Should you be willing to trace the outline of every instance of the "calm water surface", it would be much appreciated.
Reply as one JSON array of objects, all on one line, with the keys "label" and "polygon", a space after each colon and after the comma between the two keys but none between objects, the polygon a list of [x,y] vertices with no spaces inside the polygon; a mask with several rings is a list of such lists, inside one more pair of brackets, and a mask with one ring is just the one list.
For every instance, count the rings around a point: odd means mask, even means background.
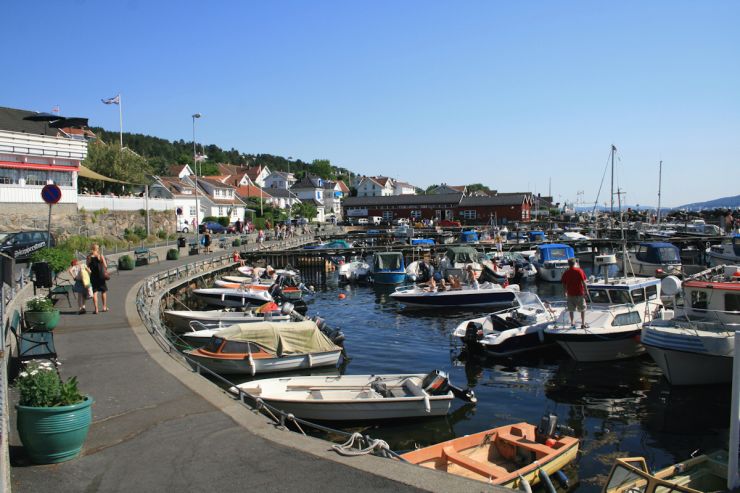
[{"label": "calm water surface", "polygon": [[[579,493],[599,491],[615,456],[644,456],[653,469],[685,459],[698,448],[704,452],[726,447],[729,424],[730,386],[672,388],[662,376],[660,369],[647,357],[619,362],[576,364],[557,348],[541,355],[504,359],[482,359],[465,355],[459,342],[451,337],[452,330],[463,320],[480,316],[478,311],[431,312],[406,310],[387,296],[392,291],[364,286],[339,287],[331,285],[313,296],[309,302],[309,315],[319,314],[333,327],[340,327],[346,335],[345,347],[350,358],[339,371],[346,374],[425,373],[435,369],[447,370],[454,384],[473,388],[479,400],[475,406],[456,400],[448,417],[386,423],[360,428],[373,437],[385,439],[395,451],[406,450],[499,426],[524,421],[537,424],[545,412],[556,412],[561,422],[573,428],[582,444],[578,462],[567,472]],[[558,298],[563,295],[559,284],[531,283],[522,288],[537,293],[544,299]],[[339,292],[347,295],[342,301],[338,297]]]}]

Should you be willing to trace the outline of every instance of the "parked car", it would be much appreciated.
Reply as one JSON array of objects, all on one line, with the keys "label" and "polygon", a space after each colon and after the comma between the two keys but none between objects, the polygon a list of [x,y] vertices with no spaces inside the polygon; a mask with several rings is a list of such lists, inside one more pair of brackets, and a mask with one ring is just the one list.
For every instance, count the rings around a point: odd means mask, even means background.
[{"label": "parked car", "polygon": [[192,223],[186,219],[179,219],[177,223],[177,232],[182,233],[189,233],[192,229]]},{"label": "parked car", "polygon": [[357,220],[357,224],[360,225],[368,225],[369,223],[369,222],[368,218],[360,218]]},{"label": "parked car", "polygon": [[444,220],[440,220],[437,224],[437,226],[442,227],[461,227],[461,225],[460,221],[455,221],[447,219],[442,219]]},{"label": "parked car", "polygon": [[408,226],[410,223],[409,219],[405,218],[397,218],[392,221],[392,224],[398,226]]},{"label": "parked car", "polygon": [[227,228],[219,223],[218,222],[208,221],[210,222],[201,223],[199,226],[199,233],[203,234],[207,231],[214,233],[219,234],[227,232]]},{"label": "parked car", "polygon": [[[0,233],[0,252],[19,260],[28,259],[36,251],[47,246],[49,242],[49,236],[47,231],[23,231],[19,232]],[[49,246],[55,246],[55,239],[52,234]]]}]

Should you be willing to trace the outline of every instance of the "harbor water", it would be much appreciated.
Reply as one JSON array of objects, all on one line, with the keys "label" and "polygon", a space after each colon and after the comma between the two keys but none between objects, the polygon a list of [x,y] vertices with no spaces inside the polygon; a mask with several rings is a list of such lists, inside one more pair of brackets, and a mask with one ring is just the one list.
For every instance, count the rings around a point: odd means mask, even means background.
[{"label": "harbor water", "polygon": [[[396,451],[403,451],[495,427],[524,421],[537,424],[545,412],[556,413],[561,423],[571,427],[582,443],[578,461],[566,470],[572,488],[582,493],[599,491],[616,457],[644,456],[651,468],[656,469],[686,459],[696,451],[707,452],[726,447],[729,424],[730,386],[672,388],[649,357],[607,363],[574,363],[557,346],[530,356],[499,359],[468,355],[451,333],[462,320],[482,316],[480,311],[451,311],[407,310],[389,297],[392,288],[365,286],[338,286],[331,282],[308,299],[309,315],[320,315],[330,326],[344,330],[348,358],[336,372],[346,374],[423,373],[438,369],[448,372],[454,385],[471,387],[479,399],[475,406],[456,399],[447,417],[377,423],[370,425],[357,424],[343,425],[345,430],[362,432],[384,440]],[[543,300],[562,299],[560,283],[530,283],[521,288],[539,294]]]}]

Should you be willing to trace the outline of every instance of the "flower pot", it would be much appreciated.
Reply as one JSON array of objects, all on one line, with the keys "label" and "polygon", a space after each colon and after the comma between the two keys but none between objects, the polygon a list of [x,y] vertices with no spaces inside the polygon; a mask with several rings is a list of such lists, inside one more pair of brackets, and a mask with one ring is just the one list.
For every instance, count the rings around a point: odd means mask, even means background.
[{"label": "flower pot", "polygon": [[17,429],[25,450],[32,462],[39,464],[46,464],[62,462],[72,459],[78,455],[87,436],[92,419],[92,398],[88,396],[80,403],[68,406],[50,407],[35,407],[16,405],[17,415]]},{"label": "flower pot", "polygon": [[60,311],[57,309],[43,312],[27,311],[24,312],[24,319],[27,327],[28,327],[32,330],[53,330],[58,324],[60,320]]}]

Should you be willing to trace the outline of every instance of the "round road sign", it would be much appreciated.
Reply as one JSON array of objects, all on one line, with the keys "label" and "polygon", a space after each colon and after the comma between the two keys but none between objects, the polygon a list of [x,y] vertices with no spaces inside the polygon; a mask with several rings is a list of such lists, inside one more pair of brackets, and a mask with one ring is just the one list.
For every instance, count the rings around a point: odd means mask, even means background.
[{"label": "round road sign", "polygon": [[59,202],[61,198],[62,194],[61,189],[56,185],[52,184],[48,184],[43,187],[41,192],[41,196],[44,201],[48,204],[55,204]]}]

